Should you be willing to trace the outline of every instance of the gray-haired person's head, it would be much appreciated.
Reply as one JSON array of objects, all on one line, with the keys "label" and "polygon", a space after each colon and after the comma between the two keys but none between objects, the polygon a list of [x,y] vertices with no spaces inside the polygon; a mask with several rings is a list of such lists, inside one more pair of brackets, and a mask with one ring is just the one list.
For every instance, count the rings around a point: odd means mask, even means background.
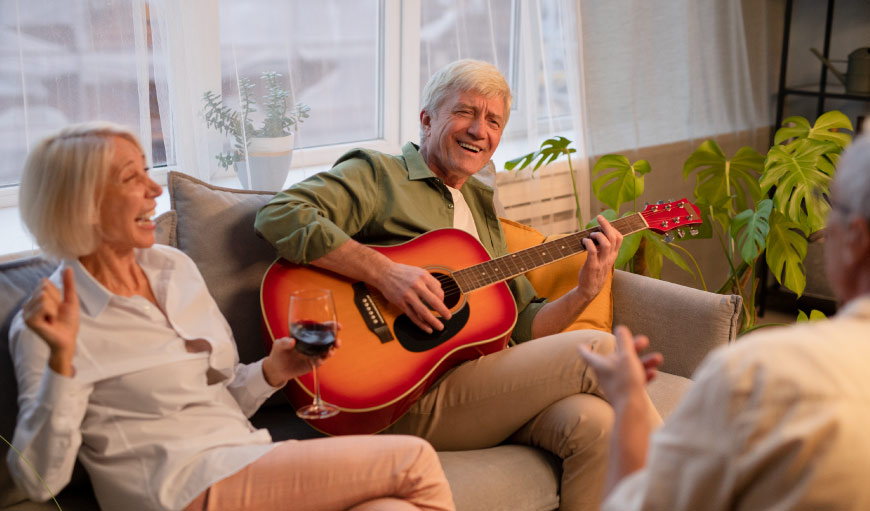
[{"label": "gray-haired person's head", "polygon": [[19,188],[19,210],[23,222],[45,255],[58,259],[74,259],[93,252],[99,244],[99,218],[101,195],[105,186],[114,153],[114,138],[119,137],[128,140],[141,150],[141,145],[134,134],[127,128],[110,122],[97,121],[71,125],[40,141],[27,157]]},{"label": "gray-haired person's head", "polygon": [[[509,118],[512,101],[512,95],[507,81],[498,69],[493,65],[484,61],[469,59],[455,61],[441,68],[432,75],[423,90],[421,101],[421,109],[433,114],[438,108],[446,97],[457,91],[474,91],[488,98],[495,97],[503,97],[504,104],[505,126]],[[421,140],[423,133],[421,128]]]},{"label": "gray-haired person's head", "polygon": [[850,212],[858,215],[870,221],[870,133],[864,133],[856,138],[844,151],[839,160],[835,176],[831,186],[835,197],[835,201]]}]

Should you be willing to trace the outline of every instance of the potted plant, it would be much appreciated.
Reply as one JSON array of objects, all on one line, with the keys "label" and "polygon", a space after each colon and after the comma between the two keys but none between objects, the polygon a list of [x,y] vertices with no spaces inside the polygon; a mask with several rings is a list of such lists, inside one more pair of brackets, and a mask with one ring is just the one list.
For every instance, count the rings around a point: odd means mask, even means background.
[{"label": "potted plant", "polygon": [[[765,156],[749,147],[742,147],[732,156],[727,156],[713,139],[706,140],[688,157],[683,168],[684,179],[696,176],[693,200],[700,209],[704,220],[698,237],[718,238],[730,272],[716,292],[743,296],[742,334],[758,327],[755,298],[761,280],[755,271],[762,256],[778,282],[800,297],[806,284],[806,269],[804,265],[808,242],[821,237],[828,209],[829,185],[835,171],[836,159],[851,140],[852,123],[839,110],[822,114],[812,125],[806,118],[796,116],[787,118],[776,132],[773,144]],[[650,173],[650,165],[644,159],[631,163],[624,155],[609,154],[601,157],[594,166],[593,194],[610,209],[602,213],[610,220],[619,217],[621,205],[634,201],[642,194],[644,174]],[[690,268],[672,248],[677,248],[694,261],[686,249],[676,244],[666,245],[647,230],[625,238],[615,266],[659,278],[664,256],[689,273]],[[544,142],[539,150],[507,162],[507,170],[525,168],[538,159],[535,170],[563,155],[568,156],[570,168],[571,140],[558,137]],[[812,311],[809,320],[824,317],[819,311]],[[579,198],[575,187],[574,194],[579,206]],[[705,290],[706,285],[695,262]],[[801,311],[800,320],[808,317]]]},{"label": "potted plant", "polygon": [[224,168],[234,166],[243,188],[272,191],[282,189],[290,168],[295,135],[293,129],[309,117],[310,108],[303,103],[297,103],[291,110],[287,100],[289,92],[278,83],[282,75],[273,71],[267,71],[260,75],[267,90],[262,99],[265,117],[260,128],[255,128],[251,115],[256,109],[257,102],[253,95],[254,82],[246,78],[239,79],[240,109],[236,110],[224,105],[220,94],[210,91],[203,93],[205,122],[207,126],[233,138],[233,147],[231,151],[219,153],[216,157],[220,166]]},{"label": "potted plant", "polygon": [[[598,200],[609,207],[601,214],[610,221],[639,212],[637,201],[644,189],[644,175],[650,172],[650,165],[645,159],[632,163],[622,155],[605,155],[598,160],[593,169],[596,178],[592,183],[593,193]],[[681,251],[691,259],[703,284],[703,278],[696,262],[690,253],[670,237],[663,238],[651,231],[645,230],[626,237],[614,265],[618,268],[660,279],[664,257],[668,259],[685,271],[694,276],[693,271],[677,250]],[[580,199],[571,158],[576,149],[571,147],[572,140],[558,136],[544,141],[538,150],[506,162],[505,170],[522,170],[537,161],[532,169],[533,173],[541,167],[554,161],[562,156],[566,156],[572,181],[578,225],[584,225],[580,212]],[[598,225],[597,219],[593,218],[584,226],[588,228]]]}]

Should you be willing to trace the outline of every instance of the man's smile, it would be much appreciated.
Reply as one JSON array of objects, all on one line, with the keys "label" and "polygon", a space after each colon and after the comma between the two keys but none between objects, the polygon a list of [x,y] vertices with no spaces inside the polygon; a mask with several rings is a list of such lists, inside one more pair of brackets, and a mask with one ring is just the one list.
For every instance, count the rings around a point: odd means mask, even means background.
[{"label": "man's smile", "polygon": [[463,142],[459,142],[459,145],[465,149],[475,153],[479,153],[483,149],[468,143]]}]

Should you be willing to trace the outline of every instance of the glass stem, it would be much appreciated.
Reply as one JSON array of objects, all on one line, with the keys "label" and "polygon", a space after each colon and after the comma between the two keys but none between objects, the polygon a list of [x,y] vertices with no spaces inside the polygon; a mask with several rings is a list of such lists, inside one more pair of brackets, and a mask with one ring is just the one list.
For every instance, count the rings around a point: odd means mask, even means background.
[{"label": "glass stem", "polygon": [[319,386],[319,381],[317,371],[317,367],[315,361],[312,359],[310,362],[312,369],[312,375],[314,382],[315,393],[315,397],[314,406],[318,409],[322,409],[323,405],[321,398]]}]

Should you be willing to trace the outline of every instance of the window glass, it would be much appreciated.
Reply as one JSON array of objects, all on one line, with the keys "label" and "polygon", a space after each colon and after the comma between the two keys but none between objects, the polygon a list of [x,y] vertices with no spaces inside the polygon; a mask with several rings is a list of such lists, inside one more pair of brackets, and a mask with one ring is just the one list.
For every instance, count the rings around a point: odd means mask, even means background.
[{"label": "window glass", "polygon": [[258,105],[252,116],[255,130],[262,126],[266,88],[262,76],[264,72],[278,72],[280,88],[287,91],[289,104],[303,103],[310,108],[310,115],[296,130],[295,148],[311,147],[376,139],[382,136],[381,78],[382,74],[381,49],[381,2],[376,0],[322,0],[315,2],[289,2],[285,0],[260,0],[256,2],[237,0],[222,0],[220,4],[222,93],[226,105],[239,108],[239,79],[254,82],[252,94]]},{"label": "window glass", "polygon": [[70,123],[97,119],[108,120],[132,127],[144,141],[152,138],[156,149],[154,163],[166,163],[159,131],[152,137],[147,86],[142,95],[139,85],[142,76],[148,84],[149,62],[146,10],[141,2],[87,2],[60,0],[0,0],[0,136],[0,186],[10,186],[18,183],[27,152],[43,137]]}]

